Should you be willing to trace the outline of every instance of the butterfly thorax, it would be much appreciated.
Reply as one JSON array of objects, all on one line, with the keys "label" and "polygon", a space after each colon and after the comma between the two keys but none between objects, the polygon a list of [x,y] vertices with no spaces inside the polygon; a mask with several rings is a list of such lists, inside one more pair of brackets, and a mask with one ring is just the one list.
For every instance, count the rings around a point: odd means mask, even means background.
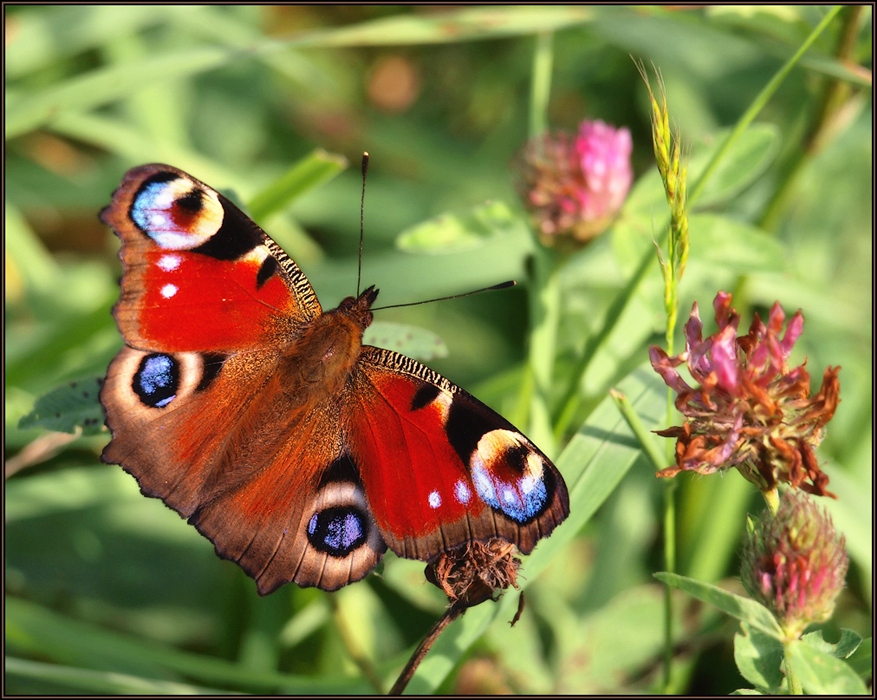
[{"label": "butterfly thorax", "polygon": [[340,395],[355,365],[361,350],[363,333],[373,319],[370,310],[378,292],[370,287],[357,297],[348,297],[335,309],[313,319],[305,332],[288,347],[280,368],[280,381],[287,393],[296,393],[300,400],[309,394],[311,388],[317,390],[321,397],[331,399]]}]

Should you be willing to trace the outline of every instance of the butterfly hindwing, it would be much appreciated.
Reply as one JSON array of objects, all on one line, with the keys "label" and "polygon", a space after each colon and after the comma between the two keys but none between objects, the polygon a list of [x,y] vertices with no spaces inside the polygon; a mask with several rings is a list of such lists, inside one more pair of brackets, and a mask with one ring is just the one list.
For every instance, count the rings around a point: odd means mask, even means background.
[{"label": "butterfly hindwing", "polygon": [[426,560],[469,540],[506,539],[527,554],[567,516],[569,509],[567,489],[556,467],[508,421],[437,373],[406,356],[386,350],[365,346],[361,353],[352,397],[346,404],[345,424],[356,450],[354,454],[374,517],[388,546],[401,556]]}]

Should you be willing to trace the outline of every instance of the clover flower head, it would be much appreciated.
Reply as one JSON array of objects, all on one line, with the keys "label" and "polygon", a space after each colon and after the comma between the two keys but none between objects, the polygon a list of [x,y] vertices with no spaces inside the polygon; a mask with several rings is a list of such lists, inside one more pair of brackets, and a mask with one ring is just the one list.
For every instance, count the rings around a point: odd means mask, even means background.
[{"label": "clover flower head", "polygon": [[[810,397],[810,378],[804,364],[790,369],[787,361],[803,329],[803,315],[799,310],[785,325],[786,317],[778,302],[771,307],[767,325],[756,315],[747,334],[738,336],[739,315],[731,306],[731,295],[720,291],[714,302],[717,331],[706,339],[696,302],[685,328],[686,350],[673,358],[657,346],[650,347],[650,359],[653,367],[677,394],[675,406],[687,419],[683,425],[657,431],[659,435],[676,438],[676,465],[659,472],[658,476],[673,476],[683,470],[707,474],[733,467],[764,492],[774,491],[779,483],[785,483],[813,494],[834,496],[826,488],[829,479],[820,469],[813,450],[822,440],[826,423],[833,417],[839,400],[839,367],[827,367],[819,393]],[[684,363],[697,386],[691,387],[676,369]]]},{"label": "clover flower head", "polygon": [[809,623],[828,621],[833,612],[836,600],[843,586],[849,563],[844,537],[837,534],[828,514],[803,492],[791,488],[783,493],[776,514],[766,509],[754,521],[744,541],[741,559],[741,581],[748,594],[772,611],[783,628],[793,638],[799,637]]},{"label": "clover flower head", "polygon": [[559,239],[571,239],[581,245],[588,242],[606,229],[621,209],[631,185],[633,176],[631,165],[632,141],[628,128],[616,128],[600,120],[580,123],[578,134],[573,136],[564,132],[549,133],[530,141],[522,153],[518,187],[526,206],[530,210],[543,243],[552,245]]}]

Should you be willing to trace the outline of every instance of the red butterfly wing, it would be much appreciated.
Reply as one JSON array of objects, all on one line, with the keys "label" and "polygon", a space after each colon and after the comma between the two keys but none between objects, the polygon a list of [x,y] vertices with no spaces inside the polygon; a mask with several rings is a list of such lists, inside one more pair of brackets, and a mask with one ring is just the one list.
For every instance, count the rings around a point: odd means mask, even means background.
[{"label": "red butterfly wing", "polygon": [[102,217],[122,239],[123,278],[114,314],[127,345],[110,365],[101,396],[113,438],[102,454],[104,461],[120,464],[136,477],[144,494],[162,499],[214,542],[218,554],[238,562],[257,582],[263,595],[290,580],[331,590],[363,577],[378,561],[386,547],[367,509],[359,478],[343,457],[338,416],[338,388],[324,381],[326,342],[338,350],[340,377],[357,356],[362,328],[355,324],[333,326],[322,310],[307,279],[291,259],[233,204],[204,184],[171,166],[147,165],[129,171]]},{"label": "red butterfly wing", "polygon": [[343,420],[372,512],[387,545],[400,556],[426,560],[467,541],[503,538],[527,553],[565,519],[569,511],[567,488],[555,465],[508,421],[437,373],[406,356],[365,345],[362,351]]},{"label": "red butterfly wing", "polygon": [[189,351],[231,351],[268,344],[280,333],[287,332],[321,314],[321,307],[305,275],[263,231],[225,197],[194,178],[171,166],[150,164],[129,170],[109,207],[102,212],[102,219],[115,230],[123,243],[120,255],[124,268],[120,298],[114,312],[126,342],[134,348],[166,352]]}]

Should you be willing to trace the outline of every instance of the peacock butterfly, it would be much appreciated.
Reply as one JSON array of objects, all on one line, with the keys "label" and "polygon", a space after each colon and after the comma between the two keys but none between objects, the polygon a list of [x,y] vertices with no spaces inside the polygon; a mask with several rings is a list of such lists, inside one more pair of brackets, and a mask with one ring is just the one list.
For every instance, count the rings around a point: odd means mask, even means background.
[{"label": "peacock butterfly", "polygon": [[461,544],[500,538],[528,553],[569,515],[567,486],[551,461],[509,422],[436,372],[404,355],[361,343],[378,291],[372,287],[325,313],[304,273],[275,242],[224,196],[177,168],[151,163],[129,170],[101,217],[121,239],[122,279],[114,316],[126,345],[110,364],[100,397],[112,437],[101,456],[105,462],[119,464],[136,478],[144,495],[160,498],[214,543],[218,555],[238,563],[265,595],[290,581],[331,591],[363,578],[379,561],[388,547],[401,557],[431,561]]}]

